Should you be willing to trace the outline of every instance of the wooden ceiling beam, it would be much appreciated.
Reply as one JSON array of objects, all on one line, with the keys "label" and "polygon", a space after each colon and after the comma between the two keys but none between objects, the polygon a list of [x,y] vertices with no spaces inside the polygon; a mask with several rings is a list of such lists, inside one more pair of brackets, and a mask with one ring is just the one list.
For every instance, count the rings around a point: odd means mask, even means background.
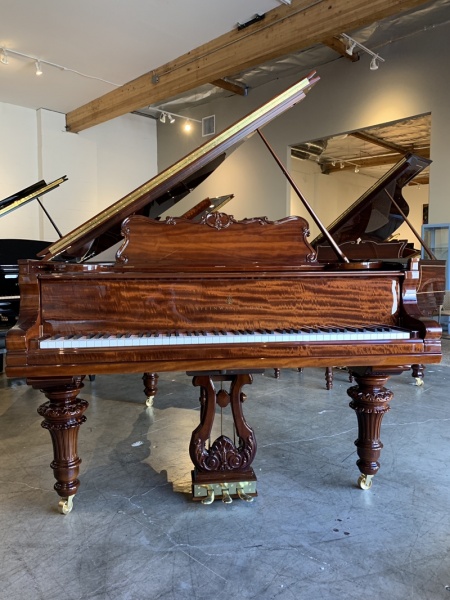
[{"label": "wooden ceiling beam", "polygon": [[248,93],[248,87],[246,86],[237,84],[232,82],[225,79],[218,79],[220,80],[211,81],[210,83],[227,91],[229,91],[237,95],[246,96]]},{"label": "wooden ceiling beam", "polygon": [[177,58],[66,114],[66,130],[73,132],[78,132],[111,119],[155,103],[161,102],[210,82],[223,78],[294,52],[306,49],[340,33],[353,30],[426,3],[424,0],[330,0],[292,0],[292,4],[280,6],[266,13],[263,19],[247,27],[233,30]]},{"label": "wooden ceiling beam", "polygon": [[411,147],[408,148],[383,139],[373,135],[365,132],[356,131],[348,134],[362,141],[367,142],[380,147],[396,152],[405,154],[410,151],[411,151]]},{"label": "wooden ceiling beam", "polygon": [[357,50],[353,51],[351,55],[346,52],[347,46],[340,38],[336,37],[331,37],[322,40],[322,43],[333,50],[339,54],[343,57],[352,62],[356,62],[361,58]]}]

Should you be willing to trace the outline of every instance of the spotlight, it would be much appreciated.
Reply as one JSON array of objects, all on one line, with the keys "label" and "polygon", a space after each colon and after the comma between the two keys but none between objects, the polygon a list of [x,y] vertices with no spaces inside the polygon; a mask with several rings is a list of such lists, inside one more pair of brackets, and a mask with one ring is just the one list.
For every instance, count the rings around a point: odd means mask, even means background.
[{"label": "spotlight", "polygon": [[8,56],[6,51],[3,47],[1,50],[0,59],[1,63],[5,64],[6,66],[8,63]]},{"label": "spotlight", "polygon": [[356,42],[353,41],[349,39],[347,44],[346,53],[351,56],[353,55],[354,50],[356,46]]},{"label": "spotlight", "polygon": [[340,165],[340,169],[344,169],[344,164],[341,160]]},{"label": "spotlight", "polygon": [[175,118],[169,113],[168,114],[169,123],[172,124],[175,122]]},{"label": "spotlight", "polygon": [[359,168],[356,164],[354,171],[355,173],[359,173]]},{"label": "spotlight", "polygon": [[165,123],[166,121],[166,115],[163,111],[163,114],[162,112],[159,119],[161,123]]},{"label": "spotlight", "polygon": [[40,61],[38,60],[37,59],[35,63],[36,71],[36,75],[39,76],[43,74],[43,72],[40,65]]},{"label": "spotlight", "polygon": [[185,132],[190,132],[192,129],[192,125],[189,119],[185,121],[185,123],[183,128]]},{"label": "spotlight", "polygon": [[376,70],[378,69],[378,65],[377,58],[375,56],[371,59],[370,66],[370,70]]}]

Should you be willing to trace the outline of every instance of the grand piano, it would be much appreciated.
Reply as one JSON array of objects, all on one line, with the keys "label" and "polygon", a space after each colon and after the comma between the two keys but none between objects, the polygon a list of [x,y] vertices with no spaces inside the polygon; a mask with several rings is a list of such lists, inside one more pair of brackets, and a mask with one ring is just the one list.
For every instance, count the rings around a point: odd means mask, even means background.
[{"label": "grand piano", "polygon": [[[262,136],[260,127],[303,98],[318,79],[313,73],[186,156],[151,181],[144,189],[128,196],[41,252],[41,260],[20,261],[21,308],[19,322],[7,335],[7,376],[25,378],[31,387],[41,390],[48,400],[37,409],[53,441],[53,468],[61,513],[70,513],[79,484],[78,432],[89,404],[79,397],[85,372],[109,374],[175,371],[186,371],[200,390],[200,423],[191,436],[189,451],[194,467],[192,474],[192,497],[206,504],[218,497],[228,503],[234,496],[250,501],[256,494],[256,479],[252,466],[256,453],[256,435],[243,416],[244,386],[252,383],[252,374],[268,368],[348,366],[356,383],[347,390],[358,421],[357,449],[360,487],[367,490],[379,468],[381,422],[393,394],[384,386],[391,375],[401,373],[415,363],[435,363],[441,361],[441,329],[436,322],[422,318],[417,302],[419,263],[414,257],[405,264],[350,260],[334,245],[338,263],[317,262],[315,249],[308,243],[308,224],[304,218],[294,216],[273,222],[262,216],[239,221],[222,212],[205,215],[198,223],[184,218],[152,219],[136,213],[160,194],[208,163],[254,132]],[[223,434],[209,444],[216,408],[231,408],[237,441]],[[85,261],[101,248],[112,243],[111,228],[124,237],[113,262]]]},{"label": "grand piano", "polygon": [[[378,259],[405,264],[413,256],[420,257],[423,249],[426,257],[419,260],[419,283],[417,291],[417,300],[420,311],[423,317],[437,316],[443,303],[446,286],[445,275],[445,260],[437,260],[408,219],[409,206],[403,195],[404,188],[420,173],[430,165],[430,160],[412,153],[407,153],[343,213],[328,226],[327,230],[343,252],[354,260],[365,260]],[[337,258],[326,237],[321,232],[311,243],[317,254],[318,260],[322,262],[335,262]],[[397,231],[404,222],[408,225],[416,239],[416,248],[406,240],[397,239]],[[424,366],[420,364],[412,366],[412,374],[419,386],[423,383]],[[333,376],[331,367],[325,371],[326,384],[328,389],[332,388]]]},{"label": "grand piano", "polygon": [[[38,252],[48,246],[50,242],[41,240],[12,238],[4,239],[0,240],[0,372],[3,372],[3,357],[5,350],[5,337],[8,330],[16,322],[19,312],[18,260],[27,258],[36,257]],[[47,184],[45,180],[41,180],[7,197],[0,200],[0,218],[18,209],[36,199],[58,233],[60,233],[40,200],[41,196],[56,188],[68,179],[64,176]]]},{"label": "grand piano", "polygon": [[[19,259],[36,257],[38,252],[48,246],[50,242],[30,239],[2,238],[0,242],[0,320],[2,327],[9,327],[15,323],[19,312],[18,267],[17,263]],[[21,207],[36,199],[44,211],[49,216],[39,199],[43,195],[56,188],[68,179],[64,176],[48,184],[45,180],[41,180],[5,198],[0,201],[0,218]]]},{"label": "grand piano", "polygon": [[[423,248],[426,257],[421,259],[419,264],[420,278],[418,293],[418,301],[421,312],[425,316],[437,315],[444,298],[445,288],[445,260],[437,260],[408,219],[409,206],[403,195],[404,188],[421,172],[430,165],[431,161],[413,153],[407,153],[371,187],[334,221],[327,228],[333,239],[347,256],[355,260],[382,259],[405,264],[407,259],[413,256],[420,256]],[[318,260],[328,262],[338,260],[326,237],[321,232],[311,243],[317,254]],[[417,249],[406,240],[396,239],[398,228],[406,222],[416,239]]]}]

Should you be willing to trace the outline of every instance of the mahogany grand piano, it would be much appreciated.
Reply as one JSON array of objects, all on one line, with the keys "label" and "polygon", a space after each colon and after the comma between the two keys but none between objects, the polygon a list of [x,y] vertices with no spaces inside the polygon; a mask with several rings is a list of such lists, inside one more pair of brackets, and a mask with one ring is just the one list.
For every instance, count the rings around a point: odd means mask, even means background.
[{"label": "mahogany grand piano", "polygon": [[[404,371],[414,363],[437,363],[441,357],[440,326],[422,317],[417,305],[418,259],[410,259],[405,266],[378,261],[352,262],[336,247],[338,263],[320,263],[312,246],[307,242],[308,224],[301,216],[274,221],[261,217],[239,221],[223,213],[206,214],[198,223],[178,217],[158,221],[135,213],[165,190],[200,168],[255,131],[263,137],[259,127],[302,99],[317,79],[312,74],[206,143],[151,181],[145,189],[120,201],[41,253],[42,260],[20,262],[21,311],[18,323],[7,335],[7,376],[26,378],[29,385],[42,391],[48,400],[38,410],[53,440],[55,486],[63,513],[69,512],[79,485],[78,429],[86,418],[87,401],[79,398],[84,373],[91,371],[99,374],[186,371],[200,389],[200,424],[192,434],[189,449],[194,466],[192,479],[193,497],[209,504],[219,493],[225,502],[235,495],[249,501],[256,494],[255,475],[251,466],[256,453],[256,435],[243,416],[243,387],[252,382],[252,374],[266,368],[341,365],[350,368],[356,383],[348,391],[358,422],[357,446],[360,487],[367,490],[379,468],[381,421],[393,394],[384,387],[390,375]],[[231,407],[238,442],[222,434],[208,447],[216,407]],[[79,260],[112,242],[108,231],[121,231],[124,240],[112,263]],[[228,382],[231,390],[215,390],[215,382]]]}]

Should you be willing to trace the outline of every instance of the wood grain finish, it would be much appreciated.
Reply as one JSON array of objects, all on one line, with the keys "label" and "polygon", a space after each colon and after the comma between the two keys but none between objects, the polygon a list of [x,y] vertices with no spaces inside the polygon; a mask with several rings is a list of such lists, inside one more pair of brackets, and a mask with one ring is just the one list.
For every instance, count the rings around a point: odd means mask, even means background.
[{"label": "wood grain finish", "polygon": [[[379,468],[381,418],[392,395],[382,390],[389,376],[413,365],[440,362],[440,326],[421,317],[416,294],[420,279],[417,259],[411,259],[407,269],[384,264],[375,269],[342,269],[316,262],[315,255],[306,240],[307,225],[304,219],[293,217],[275,222],[262,218],[238,221],[220,212],[212,219],[205,217],[198,224],[178,218],[155,223],[139,216],[129,218],[123,225],[125,240],[115,264],[74,264],[22,261],[20,265],[20,284],[23,297],[19,322],[7,335],[7,376],[28,378],[30,384],[41,389],[50,401],[39,408],[53,439],[55,488],[64,499],[73,495],[78,488],[79,457],[77,451],[77,435],[87,404],[77,399],[83,373],[146,373],[144,383],[149,392],[157,388],[152,374],[165,371],[227,372],[239,370],[249,373],[254,369],[337,365],[349,367],[358,385],[349,392],[358,420],[358,465],[364,477],[373,475]],[[248,343],[177,346],[41,349],[38,342],[51,335],[218,330],[299,328],[322,326],[367,326],[371,325],[400,326],[410,332],[408,339],[367,341]],[[224,478],[250,477],[256,446],[255,435],[242,418],[240,388],[249,381],[248,374],[236,379],[228,396],[214,394],[209,373],[195,380],[202,387],[205,400],[200,427],[195,430],[191,447],[197,480],[223,481],[225,463],[207,470],[218,457],[230,457],[238,467]],[[216,406],[231,404],[240,442],[237,448],[223,437],[207,452],[205,442]]]}]

